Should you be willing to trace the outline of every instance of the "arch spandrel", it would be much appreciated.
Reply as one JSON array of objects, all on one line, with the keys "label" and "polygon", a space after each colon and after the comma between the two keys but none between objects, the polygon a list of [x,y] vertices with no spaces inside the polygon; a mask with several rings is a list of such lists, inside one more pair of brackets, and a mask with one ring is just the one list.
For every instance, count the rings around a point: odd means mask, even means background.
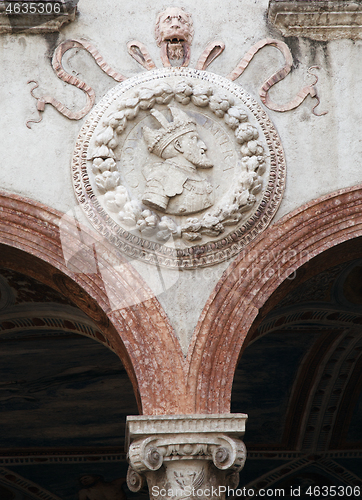
[{"label": "arch spandrel", "polygon": [[[60,225],[63,214],[36,202],[2,192],[0,196],[1,215],[0,224],[1,264],[30,276],[61,292],[91,318],[103,334],[110,342],[113,348],[122,361],[132,382],[140,409],[144,414],[181,413],[179,408],[186,405],[182,364],[182,358],[177,340],[165,314],[157,300],[137,273],[107,246],[98,240],[90,231],[84,230],[89,240],[83,249],[89,254],[74,254],[71,268],[67,267],[60,234]],[[77,234],[78,228],[73,228],[68,231],[68,244],[70,248],[77,248],[79,241]],[[84,260],[95,258],[96,272],[84,272]],[[119,289],[125,298],[119,303],[112,302]],[[117,271],[115,264],[122,266],[122,273]],[[102,274],[100,268],[107,268],[108,272]]]},{"label": "arch spandrel", "polygon": [[358,187],[341,190],[308,203],[284,217],[260,236],[254,245],[245,252],[239,255],[225,272],[206,304],[195,331],[188,355],[189,366],[188,391],[196,393],[196,411],[200,413],[220,413],[230,411],[230,398],[234,372],[243,347],[259,311],[277,289],[284,283],[291,274],[315,257],[343,242],[362,236],[362,188]]},{"label": "arch spandrel", "polygon": [[[266,231],[248,251],[241,254],[225,272],[208,301],[200,318],[186,360],[182,355],[180,345],[163,309],[136,272],[128,265],[122,275],[102,257],[98,256],[96,273],[78,272],[84,270],[84,255],[74,255],[70,271],[64,258],[59,229],[61,214],[38,203],[3,193],[0,199],[3,217],[0,222],[2,251],[1,258],[4,265],[28,274],[56,289],[67,296],[93,319],[122,360],[142,403],[142,413],[150,414],[226,413],[230,411],[230,397],[234,371],[246,338],[252,331],[253,324],[260,310],[279,287],[286,283],[289,275],[316,256],[338,244],[362,235],[362,219],[361,215],[362,191],[360,187],[340,191],[312,202],[285,217]],[[122,290],[124,296],[130,297],[117,309],[111,307],[117,290]],[[79,244],[74,234],[70,238],[70,246]],[[100,266],[108,266],[109,273],[101,275]],[[95,239],[97,250],[108,247]]]}]

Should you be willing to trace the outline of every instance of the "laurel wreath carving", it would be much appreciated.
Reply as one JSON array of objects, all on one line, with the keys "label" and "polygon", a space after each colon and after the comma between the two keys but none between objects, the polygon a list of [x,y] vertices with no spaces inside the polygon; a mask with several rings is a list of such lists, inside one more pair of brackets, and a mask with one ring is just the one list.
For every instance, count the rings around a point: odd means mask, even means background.
[{"label": "laurel wreath carving", "polygon": [[[100,194],[104,194],[106,208],[117,215],[119,221],[130,228],[136,229],[145,237],[155,236],[158,241],[166,242],[171,236],[189,241],[199,241],[205,236],[215,237],[224,232],[225,226],[236,225],[241,219],[255,204],[257,194],[261,191],[266,167],[264,148],[258,141],[259,133],[256,127],[251,124],[244,108],[235,105],[233,98],[214,90],[207,84],[197,84],[188,81],[178,83],[174,88],[164,82],[152,88],[144,86],[134,91],[133,96],[123,100],[118,105],[117,110],[102,121],[103,128],[96,137],[94,149],[90,157],[96,185]],[[126,187],[121,184],[120,174],[117,169],[115,149],[119,143],[119,138],[126,128],[128,122],[136,118],[140,110],[150,110],[155,104],[168,105],[173,99],[184,106],[192,102],[196,107],[208,108],[234,132],[236,142],[240,145],[240,159],[237,163],[237,170],[233,184],[225,195],[201,217],[190,217],[180,225],[170,216],[161,216],[144,206],[130,195]]]}]

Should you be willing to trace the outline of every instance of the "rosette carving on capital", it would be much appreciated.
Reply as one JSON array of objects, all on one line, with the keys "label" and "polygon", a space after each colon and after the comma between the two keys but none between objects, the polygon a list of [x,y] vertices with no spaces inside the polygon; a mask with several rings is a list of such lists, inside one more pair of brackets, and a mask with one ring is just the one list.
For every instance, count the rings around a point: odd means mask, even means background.
[{"label": "rosette carving on capital", "polygon": [[194,459],[196,457],[211,457],[211,453],[209,447],[207,443],[187,443],[185,444],[179,444],[161,445],[159,449],[163,455],[165,460],[171,459],[178,456],[186,458]]}]

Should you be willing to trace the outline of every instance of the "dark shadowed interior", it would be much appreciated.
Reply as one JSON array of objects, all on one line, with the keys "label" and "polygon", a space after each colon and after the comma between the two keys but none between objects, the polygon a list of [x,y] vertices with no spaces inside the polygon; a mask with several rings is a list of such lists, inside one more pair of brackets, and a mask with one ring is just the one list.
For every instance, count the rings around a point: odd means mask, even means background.
[{"label": "dark shadowed interior", "polygon": [[312,260],[298,271],[274,295],[260,312],[235,374],[232,399],[232,412],[247,410],[249,417],[245,437],[249,456],[241,475],[241,485],[262,488],[285,488],[286,492],[295,487],[334,485],[362,485],[362,259],[358,257],[361,247],[359,239],[334,249]]},{"label": "dark shadowed interior", "polygon": [[[0,429],[0,500],[29,500],[41,498],[49,500],[75,500],[83,487],[80,481],[81,476],[102,476],[105,483],[126,478],[127,466],[124,450],[125,420],[127,415],[137,415],[138,411],[131,383],[118,356],[101,342],[102,337],[90,319],[62,295],[34,279],[9,269],[1,268],[0,273]],[[126,496],[133,496],[123,485]]]}]

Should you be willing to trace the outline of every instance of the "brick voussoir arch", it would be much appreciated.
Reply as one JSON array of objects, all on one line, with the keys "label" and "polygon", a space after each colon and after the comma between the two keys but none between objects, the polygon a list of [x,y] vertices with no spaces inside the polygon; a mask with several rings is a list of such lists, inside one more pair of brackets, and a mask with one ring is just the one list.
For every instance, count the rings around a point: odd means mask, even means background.
[{"label": "brick voussoir arch", "polygon": [[[81,228],[82,238],[80,242],[79,234],[80,228],[62,213],[37,202],[0,191],[0,264],[28,275],[59,291],[70,299],[93,320],[101,332],[108,340],[122,361],[132,382],[141,412],[145,414],[169,414],[186,413],[189,405],[186,398],[184,365],[182,352],[175,334],[161,306],[141,277],[111,246],[92,231]],[[67,263],[64,256],[64,236],[68,251],[72,254],[71,267]],[[97,268],[91,272],[84,272],[85,263],[93,261]],[[121,265],[122,272],[117,271],[116,265]],[[116,306],[111,304],[116,299]]]},{"label": "brick voussoir arch", "polygon": [[362,236],[362,186],[344,189],[310,202],[284,217],[258,237],[255,243],[237,258],[224,273],[205,306],[194,332],[187,359],[189,368],[187,391],[192,394],[196,392],[195,413],[222,413],[229,412],[232,386],[234,374],[245,339],[261,307],[282,282],[294,271],[311,259],[326,250],[347,240]]}]

